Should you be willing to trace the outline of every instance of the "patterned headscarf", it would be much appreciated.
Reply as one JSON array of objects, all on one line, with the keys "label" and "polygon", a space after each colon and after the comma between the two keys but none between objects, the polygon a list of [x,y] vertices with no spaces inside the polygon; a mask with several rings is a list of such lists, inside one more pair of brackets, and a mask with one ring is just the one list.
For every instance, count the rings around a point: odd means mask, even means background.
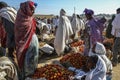
[{"label": "patterned headscarf", "polygon": [[85,8],[84,13],[87,14],[93,15],[94,13],[94,11],[90,9]]},{"label": "patterned headscarf", "polygon": [[102,55],[106,54],[106,50],[104,46],[104,45],[98,42],[96,44],[95,50],[96,54]]},{"label": "patterned headscarf", "polygon": [[20,4],[20,9],[22,13],[29,16],[33,15],[32,9],[33,10],[37,5],[37,4],[31,1],[28,1]]}]

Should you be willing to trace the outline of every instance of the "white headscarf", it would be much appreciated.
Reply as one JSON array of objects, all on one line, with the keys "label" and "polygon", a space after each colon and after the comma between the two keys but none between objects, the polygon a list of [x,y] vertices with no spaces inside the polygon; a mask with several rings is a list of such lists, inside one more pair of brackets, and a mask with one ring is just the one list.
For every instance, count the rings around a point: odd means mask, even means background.
[{"label": "white headscarf", "polygon": [[77,20],[77,15],[75,14],[73,14],[73,15],[72,19],[73,17],[71,24],[74,34],[77,30],[78,32],[79,25],[78,18]]},{"label": "white headscarf", "polygon": [[67,41],[68,40],[69,40],[70,35],[74,34],[73,33],[70,21],[66,15],[65,16],[66,13],[64,9],[61,9],[60,14],[59,26],[58,26],[55,38],[54,42],[54,46],[56,51],[58,55],[61,55],[64,51],[65,45]]},{"label": "white headscarf", "polygon": [[6,8],[2,8],[0,11],[0,17],[3,17],[8,20],[14,23],[16,19],[17,12],[14,8],[10,7],[4,7]]},{"label": "white headscarf", "polygon": [[96,67],[94,69],[87,73],[85,80],[106,80],[106,67],[104,62],[101,58],[101,57],[98,56],[98,60],[96,64]]},{"label": "white headscarf", "polygon": [[103,44],[102,44],[98,42],[96,43],[95,52],[100,55],[105,55],[106,54],[106,50]]},{"label": "white headscarf", "polygon": [[107,69],[108,72],[112,70],[112,65],[111,61],[107,58],[106,54],[106,50],[103,44],[102,44],[98,42],[96,44],[95,50],[96,54],[100,56],[104,61],[106,65]]}]

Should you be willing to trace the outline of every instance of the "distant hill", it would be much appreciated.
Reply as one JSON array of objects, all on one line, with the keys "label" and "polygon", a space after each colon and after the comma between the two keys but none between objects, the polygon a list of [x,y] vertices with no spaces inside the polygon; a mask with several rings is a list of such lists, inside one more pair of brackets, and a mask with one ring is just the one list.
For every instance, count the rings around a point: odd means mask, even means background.
[{"label": "distant hill", "polygon": [[[49,19],[47,18],[52,18],[56,16],[57,15],[51,14],[46,15],[42,14],[36,14],[33,16],[38,17],[42,19],[45,18]],[[105,17],[106,19],[110,19],[112,16],[113,15],[115,14],[96,14],[98,15],[93,15],[97,18]],[[86,17],[84,16],[86,15],[82,14],[79,16],[83,19]],[[71,18],[71,16],[67,16],[69,17],[70,20]]]},{"label": "distant hill", "polygon": [[56,16],[52,14],[48,15],[46,15],[36,14],[33,16],[38,17],[42,19],[45,18],[49,19],[47,18],[52,18]]},{"label": "distant hill", "polygon": [[[113,15],[115,14],[96,14],[98,15],[93,15],[98,18],[105,17],[106,19],[110,19],[112,16]],[[85,18],[85,15],[83,14],[80,15],[81,18]]]}]

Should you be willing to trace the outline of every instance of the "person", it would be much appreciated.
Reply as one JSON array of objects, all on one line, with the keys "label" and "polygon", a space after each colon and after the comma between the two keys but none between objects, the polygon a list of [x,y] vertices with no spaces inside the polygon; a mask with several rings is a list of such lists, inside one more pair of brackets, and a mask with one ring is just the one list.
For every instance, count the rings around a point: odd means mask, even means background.
[{"label": "person", "polygon": [[59,25],[59,16],[55,16],[57,17],[53,18],[53,32],[55,36],[57,28]]},{"label": "person", "polygon": [[21,79],[24,80],[25,78],[26,77],[35,73],[33,72],[36,70],[38,62],[38,39],[35,33],[36,26],[36,22],[34,17],[33,16],[35,9],[37,5],[37,4],[31,1],[27,1],[20,4],[20,9],[18,11],[15,23],[15,36],[16,48],[16,52],[18,63],[19,70],[21,74]]},{"label": "person", "polygon": [[97,20],[93,17],[94,11],[90,9],[86,9],[84,10],[85,14],[86,18],[87,18],[85,32],[86,36],[85,39],[85,50],[84,54],[86,55],[90,55],[89,54],[90,49],[93,45],[94,44],[97,42],[101,42],[102,40],[101,41],[101,36],[99,28],[99,25],[97,24]]},{"label": "person", "polygon": [[49,17],[47,20],[47,25],[48,29],[49,30],[46,32],[50,34],[52,29],[51,20]]},{"label": "person", "polygon": [[1,49],[1,53],[3,54],[0,54],[1,55],[6,55],[6,33],[4,28],[2,22],[0,22],[0,39]]},{"label": "person", "polygon": [[53,20],[53,22],[55,26],[55,28],[57,28],[59,24],[59,16],[56,16]]},{"label": "person", "polygon": [[88,60],[87,64],[86,65],[88,69],[89,67],[90,71],[88,72],[87,73],[85,79],[86,80],[106,80],[106,67],[105,63],[100,56],[93,55],[95,56],[91,56]]},{"label": "person", "polygon": [[86,64],[86,70],[82,69],[82,70],[77,69],[79,70],[75,69],[75,71],[77,74],[76,73],[75,78],[74,76],[72,80],[106,80],[106,67],[105,63],[101,57],[96,55],[92,55],[94,56],[89,56],[87,61]]},{"label": "person", "polygon": [[[116,66],[118,62],[118,60],[120,60],[120,48],[119,50],[120,44],[120,9],[119,7],[116,11],[117,13],[112,23],[112,27],[113,25],[111,33],[112,33],[112,34],[115,38],[113,49],[113,59],[112,60],[113,66]],[[119,58],[118,57],[119,54]]]},{"label": "person", "polygon": [[57,54],[59,55],[57,56],[60,56],[64,54],[65,47],[68,42],[68,41],[70,38],[70,37],[73,33],[70,21],[66,15],[66,13],[64,9],[62,9],[61,8],[60,13],[59,26],[58,27],[55,35],[54,46],[55,49]]},{"label": "person", "polygon": [[42,37],[42,41],[46,41],[50,39],[49,34],[47,33],[49,30],[50,29],[46,26],[43,26],[43,28],[41,32],[42,34],[41,33]]},{"label": "person", "polygon": [[106,55],[110,61],[111,59],[112,61],[113,52],[112,51],[113,43],[105,41],[103,43],[104,47],[105,45],[106,51]]},{"label": "person", "polygon": [[112,80],[112,63],[111,62],[106,55],[106,50],[103,44],[98,42],[94,45],[93,46],[92,50],[93,54],[93,55],[97,55],[101,57],[105,63],[107,69],[106,76],[106,80]]},{"label": "person", "polygon": [[100,18],[97,22],[97,23],[99,27],[101,39],[101,43],[103,43],[104,39],[103,33],[105,28],[106,28],[105,22],[107,21],[105,17]]},{"label": "person", "polygon": [[106,37],[109,38],[114,38],[112,34],[111,35],[112,26],[113,28],[112,23],[115,17],[115,15],[112,15],[112,18],[108,21],[108,25],[106,31]]},{"label": "person", "polygon": [[4,28],[6,33],[7,33],[7,39],[6,44],[8,45],[6,45],[8,49],[8,57],[10,57],[10,58],[14,59],[14,50],[15,46],[14,33],[14,25],[16,17],[17,11],[13,8],[8,6],[7,3],[1,1],[0,4],[0,17]]},{"label": "person", "polygon": [[85,26],[84,27],[84,22],[80,19],[79,15],[73,14],[73,15],[72,19],[71,24],[73,31],[73,32],[75,35],[75,39],[79,38],[78,37],[78,33],[82,30],[83,30]]},{"label": "person", "polygon": [[[7,57],[3,56],[0,55],[0,80],[19,80],[19,75],[18,74],[16,65],[14,64],[14,62],[12,61],[13,60]],[[1,54],[1,53],[0,53]]]}]

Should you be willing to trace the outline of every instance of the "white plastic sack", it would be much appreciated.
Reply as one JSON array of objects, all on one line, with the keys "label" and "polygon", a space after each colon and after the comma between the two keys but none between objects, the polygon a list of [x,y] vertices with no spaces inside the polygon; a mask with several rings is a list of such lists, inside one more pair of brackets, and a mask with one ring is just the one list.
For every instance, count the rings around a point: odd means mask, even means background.
[{"label": "white plastic sack", "polygon": [[46,53],[51,54],[52,54],[52,53],[54,50],[54,48],[47,44],[46,44],[39,49]]}]

